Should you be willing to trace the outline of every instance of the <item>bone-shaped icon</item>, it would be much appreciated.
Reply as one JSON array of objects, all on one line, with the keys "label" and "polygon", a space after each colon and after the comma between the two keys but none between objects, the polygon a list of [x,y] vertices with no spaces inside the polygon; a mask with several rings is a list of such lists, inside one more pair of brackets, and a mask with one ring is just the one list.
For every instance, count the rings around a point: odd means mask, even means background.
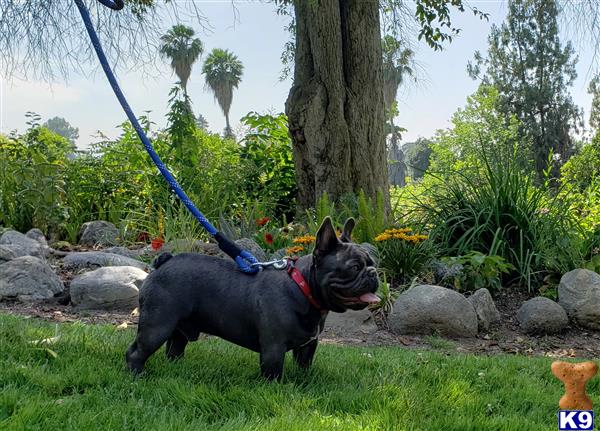
[{"label": "bone-shaped icon", "polygon": [[594,362],[571,363],[559,361],[554,361],[551,366],[552,373],[565,384],[565,393],[558,403],[561,410],[592,410],[592,402],[586,393],[585,388],[587,382],[596,375],[599,366]]}]

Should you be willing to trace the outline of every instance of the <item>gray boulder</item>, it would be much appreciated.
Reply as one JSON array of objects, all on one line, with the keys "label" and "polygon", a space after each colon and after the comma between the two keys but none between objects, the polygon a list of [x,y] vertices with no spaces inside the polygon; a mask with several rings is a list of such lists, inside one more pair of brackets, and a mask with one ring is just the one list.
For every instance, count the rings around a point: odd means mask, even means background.
[{"label": "gray boulder", "polygon": [[435,283],[444,285],[448,284],[450,288],[452,285],[453,279],[459,275],[464,268],[462,264],[454,263],[456,264],[451,264],[444,262],[440,260],[433,260],[430,265]]},{"label": "gray boulder", "polygon": [[[248,238],[242,238],[235,241],[243,250],[246,250],[253,254],[256,257],[258,261],[262,262],[267,261],[268,257],[264,250],[252,239]],[[228,257],[223,253],[223,257]]]},{"label": "gray boulder", "polygon": [[485,288],[480,288],[467,298],[472,305],[477,315],[478,321],[478,326],[479,330],[488,330],[491,324],[498,322],[500,319],[500,315],[496,307],[489,290]]},{"label": "gray boulder", "polygon": [[139,259],[142,253],[142,251],[138,250],[132,250],[125,247],[118,246],[114,246],[100,251],[102,251],[102,252],[115,254],[127,257],[134,259]]},{"label": "gray boulder", "polygon": [[559,304],[563,307],[569,318],[581,326],[596,330],[600,330],[600,275],[592,271],[585,269],[576,269],[567,273],[561,278],[558,289]]},{"label": "gray boulder", "polygon": [[22,247],[13,245],[0,245],[0,264],[18,257],[27,255],[26,251]]},{"label": "gray boulder", "polygon": [[542,297],[535,297],[523,303],[517,312],[517,319],[522,329],[528,333],[544,333],[551,334],[559,332],[565,328],[568,324],[568,318],[564,309],[554,301],[548,298]]},{"label": "gray boulder", "polygon": [[429,334],[438,332],[444,335],[459,337],[473,337],[477,335],[478,327],[478,320],[476,312],[470,302],[461,294],[453,290],[438,286],[430,285],[418,285],[404,292],[397,298],[392,311],[388,317],[388,323],[391,331],[401,334]]},{"label": "gray boulder", "polygon": [[15,298],[23,301],[48,299],[63,291],[64,287],[62,282],[49,266],[40,259],[32,256],[17,257],[7,262],[0,264],[0,299]]},{"label": "gray boulder", "polygon": [[64,257],[63,263],[64,267],[71,269],[95,269],[100,267],[119,266],[130,266],[145,270],[149,268],[149,265],[139,260],[113,253],[99,252],[73,252]]},{"label": "gray boulder", "polygon": [[48,247],[43,245],[39,242],[19,232],[12,230],[8,230],[0,238],[0,245],[18,246],[14,249],[19,249],[27,255],[38,257],[45,257],[49,251]]},{"label": "gray boulder", "polygon": [[34,228],[28,231],[25,235],[29,238],[34,240],[38,242],[43,246],[48,246],[47,240],[46,239],[43,233],[40,229]]},{"label": "gray boulder", "polygon": [[99,309],[112,310],[116,309],[131,310],[138,306],[138,297],[139,289],[147,275],[147,273],[140,269],[135,267],[121,266],[116,267],[105,267],[79,275],[72,280],[70,287],[71,300],[74,306],[80,309]]},{"label": "gray boulder", "polygon": [[80,228],[79,237],[79,245],[92,246],[98,245],[107,246],[113,246],[117,244],[119,235],[119,231],[114,224],[106,221],[98,220],[84,223]]},{"label": "gray boulder", "polygon": [[359,337],[375,333],[378,329],[371,312],[367,309],[364,309],[359,311],[349,310],[343,313],[336,313],[332,312],[328,314],[326,321],[324,330],[328,335],[346,337],[350,336],[355,337]]}]

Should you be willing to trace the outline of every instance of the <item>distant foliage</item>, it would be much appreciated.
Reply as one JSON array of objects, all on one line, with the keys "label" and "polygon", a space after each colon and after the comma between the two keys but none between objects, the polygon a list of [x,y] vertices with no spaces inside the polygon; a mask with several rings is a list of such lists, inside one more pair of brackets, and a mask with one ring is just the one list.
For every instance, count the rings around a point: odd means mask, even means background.
[{"label": "distant foliage", "polygon": [[507,122],[514,116],[520,121],[520,138],[526,137],[531,140],[536,169],[540,177],[547,168],[550,157],[554,155],[564,163],[573,153],[573,134],[581,125],[581,111],[574,103],[568,92],[576,77],[574,50],[570,43],[563,44],[560,40],[557,17],[559,12],[557,1],[547,1],[513,0],[508,3],[508,15],[504,24],[493,27],[488,40],[489,44],[487,58],[476,52],[475,63],[468,66],[471,76],[482,81],[483,85],[493,86],[498,92],[497,107]]},{"label": "distant foliage", "polygon": [[598,133],[589,144],[585,145],[579,153],[574,156],[561,168],[562,182],[568,184],[575,185],[581,192],[594,183],[598,179],[600,179],[600,133]]},{"label": "distant foliage", "polygon": [[69,141],[73,146],[73,150],[75,149],[74,145],[76,140],[79,138],[79,129],[71,125],[68,121],[61,117],[54,117],[47,120],[43,125],[47,129],[61,136]]},{"label": "distant foliage", "polygon": [[422,179],[430,164],[430,158],[432,151],[431,144],[431,140],[424,138],[419,138],[414,142],[405,144],[403,147],[403,151],[405,156],[405,162],[407,166],[409,174],[412,180],[417,180]]}]

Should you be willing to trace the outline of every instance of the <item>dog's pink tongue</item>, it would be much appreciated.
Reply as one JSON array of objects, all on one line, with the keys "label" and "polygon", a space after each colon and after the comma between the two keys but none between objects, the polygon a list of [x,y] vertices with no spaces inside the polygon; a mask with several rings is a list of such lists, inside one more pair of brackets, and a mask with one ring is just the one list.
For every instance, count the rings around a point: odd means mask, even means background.
[{"label": "dog's pink tongue", "polygon": [[359,297],[360,301],[364,302],[365,303],[376,303],[380,302],[380,298],[376,295],[373,293],[365,293]]}]

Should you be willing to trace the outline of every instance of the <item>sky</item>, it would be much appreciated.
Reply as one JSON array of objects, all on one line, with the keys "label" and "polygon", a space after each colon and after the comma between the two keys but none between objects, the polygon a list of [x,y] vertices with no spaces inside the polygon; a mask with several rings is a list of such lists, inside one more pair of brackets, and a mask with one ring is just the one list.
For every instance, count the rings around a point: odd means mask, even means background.
[{"label": "sky", "polygon": [[[225,125],[225,119],[212,95],[206,90],[201,72],[201,63],[208,52],[216,47],[232,50],[244,64],[244,76],[239,88],[235,91],[230,116],[234,132],[239,126],[239,119],[249,112],[270,113],[282,112],[292,80],[279,81],[282,65],[280,57],[289,35],[285,29],[288,19],[275,14],[275,7],[269,3],[236,1],[237,15],[233,13],[231,0],[217,1],[197,1],[198,7],[208,19],[212,28],[211,32],[203,31],[197,23],[185,22],[195,28],[205,47],[205,54],[193,69],[188,88],[195,112],[200,113],[208,120],[210,130],[221,133]],[[490,14],[489,22],[483,21],[469,13],[452,13],[453,24],[463,30],[443,51],[434,51],[422,43],[416,43],[416,58],[420,71],[418,83],[401,88],[398,99],[399,114],[394,123],[407,129],[403,136],[405,143],[420,137],[430,137],[439,129],[447,128],[452,114],[466,103],[466,98],[476,90],[478,83],[470,79],[466,72],[466,66],[476,50],[486,53],[488,34],[493,23],[501,23],[506,16],[507,8],[505,1],[473,1],[469,3]],[[80,136],[77,144],[81,149],[98,140],[97,130],[112,138],[118,135],[117,125],[126,119],[104,76],[95,65],[90,65],[87,76],[72,74],[67,81],[61,80],[49,83],[30,79],[26,81],[0,76],[0,133],[26,130],[25,112],[33,111],[41,115],[43,121],[54,116],[64,117],[74,126],[79,128]],[[164,127],[169,90],[177,80],[166,62],[150,77],[138,70],[119,71],[118,78],[131,106],[138,116],[150,110],[150,118],[159,127]],[[575,102],[584,109],[587,121],[591,98],[586,91],[589,78],[591,52],[579,52],[578,79],[570,90]],[[171,23],[165,23],[165,32]]]}]

